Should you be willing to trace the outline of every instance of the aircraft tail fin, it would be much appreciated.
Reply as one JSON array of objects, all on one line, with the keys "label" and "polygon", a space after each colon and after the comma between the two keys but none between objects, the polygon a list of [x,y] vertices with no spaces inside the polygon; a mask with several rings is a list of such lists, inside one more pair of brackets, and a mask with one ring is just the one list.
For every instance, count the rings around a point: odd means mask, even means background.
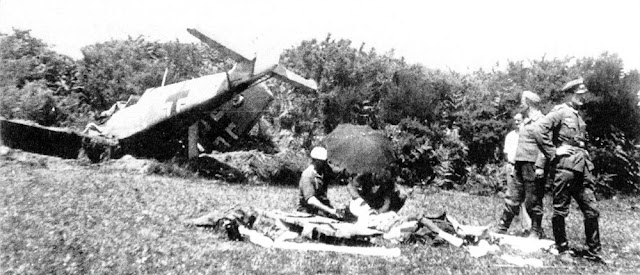
[{"label": "aircraft tail fin", "polygon": [[230,41],[225,41],[220,37],[213,36],[212,34],[205,34],[198,30],[193,28],[188,28],[187,31],[198,39],[212,48],[217,50],[230,57],[238,62],[247,62],[254,61],[256,57],[256,53],[249,49],[235,45]]},{"label": "aircraft tail fin", "polygon": [[[187,31],[209,46],[232,58],[241,65],[242,70],[237,69],[252,76],[262,76],[270,74],[275,77],[299,87],[317,90],[317,83],[313,80],[307,79],[289,70],[282,65],[278,63],[279,55],[272,52],[269,54],[263,53],[258,57],[257,53],[249,47],[236,43],[208,33],[206,34],[198,30],[188,27]],[[243,79],[254,79],[251,77],[243,77]]]}]

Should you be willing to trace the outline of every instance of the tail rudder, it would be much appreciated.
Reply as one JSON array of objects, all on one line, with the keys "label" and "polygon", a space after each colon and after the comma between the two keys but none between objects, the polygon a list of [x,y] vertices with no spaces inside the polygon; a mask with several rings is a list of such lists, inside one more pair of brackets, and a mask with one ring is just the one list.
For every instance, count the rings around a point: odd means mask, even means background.
[{"label": "tail rudder", "polygon": [[313,90],[317,90],[317,83],[313,80],[305,78],[289,70],[282,65],[278,63],[280,55],[273,52],[269,53],[265,52],[258,55],[252,47],[232,41],[228,39],[208,33],[206,34],[194,28],[189,28],[187,31],[212,48],[217,50],[233,59],[238,63],[230,73],[238,74],[236,79],[243,81],[250,81],[270,75],[295,86],[301,87]]}]

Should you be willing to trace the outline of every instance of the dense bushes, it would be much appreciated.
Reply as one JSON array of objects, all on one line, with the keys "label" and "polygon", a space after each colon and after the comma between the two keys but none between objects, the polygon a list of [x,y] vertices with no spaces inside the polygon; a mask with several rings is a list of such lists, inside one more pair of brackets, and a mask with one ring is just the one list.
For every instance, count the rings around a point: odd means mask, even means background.
[{"label": "dense bushes", "polygon": [[397,125],[387,125],[385,132],[392,142],[395,148],[398,157],[396,165],[398,169],[398,173],[406,185],[434,185],[448,189],[459,188],[467,183],[468,167],[468,148],[460,139],[456,129],[450,130],[435,124],[430,126],[415,119],[404,119]]},{"label": "dense bushes", "polygon": [[0,104],[0,115],[9,118],[17,118],[33,120],[46,126],[69,126],[79,122],[84,124],[90,115],[83,102],[82,87],[77,78],[77,63],[70,58],[51,51],[42,40],[32,37],[28,31],[14,30],[13,35],[0,35],[0,90],[2,97]]},{"label": "dense bushes", "polygon": [[[581,58],[545,59],[510,62],[505,70],[479,71],[466,75],[429,69],[416,65],[408,65],[401,59],[394,58],[392,53],[377,55],[373,49],[368,52],[351,48],[349,40],[332,40],[329,35],[325,41],[305,41],[298,47],[288,50],[283,56],[283,61],[320,83],[318,94],[306,94],[305,104],[295,105],[301,115],[296,121],[310,120],[319,117],[323,119],[327,132],[338,123],[350,122],[349,106],[366,100],[374,103],[378,111],[377,117],[381,125],[399,125],[389,128],[398,134],[392,135],[399,146],[399,160],[411,174],[405,177],[418,183],[434,183],[451,188],[458,182],[465,183],[470,172],[478,185],[497,186],[497,181],[479,179],[478,174],[487,173],[497,177],[497,169],[487,169],[501,163],[503,141],[514,114],[520,111],[519,100],[520,93],[525,90],[535,91],[543,98],[543,110],[547,112],[564,97],[559,89],[568,81],[583,76],[593,94],[590,103],[584,108],[597,173],[604,179],[602,189],[629,190],[638,188],[637,149],[631,145],[639,138],[640,112],[635,106],[638,101],[634,93],[640,89],[640,77],[636,71],[623,73],[622,61],[615,55],[604,54],[596,58]],[[453,139],[436,133],[455,130],[459,134]],[[611,136],[612,131],[626,135],[625,143]],[[621,148],[625,155],[614,154],[612,148]],[[437,164],[426,165],[426,159],[436,160]],[[416,135],[415,129],[429,129]],[[421,160],[422,155],[430,155]]]},{"label": "dense bushes", "polygon": [[[381,129],[385,129],[396,145],[401,170],[406,181],[418,184],[436,184],[450,189],[466,185],[495,186],[496,180],[480,176],[498,177],[495,167],[501,165],[502,145],[511,119],[519,110],[519,96],[522,91],[530,90],[539,94],[543,101],[543,111],[547,111],[563,97],[559,90],[567,81],[582,76],[593,95],[584,108],[592,155],[598,177],[602,179],[601,191],[612,192],[616,190],[630,192],[638,189],[639,155],[635,145],[640,137],[640,110],[636,93],[640,88],[640,75],[637,71],[623,72],[622,60],[614,54],[604,54],[595,58],[545,59],[509,62],[505,70],[478,71],[468,74],[429,69],[424,66],[408,64],[392,52],[381,54],[372,49],[354,48],[349,40],[328,37],[324,40],[303,41],[299,46],[284,51],[280,61],[299,74],[316,80],[320,86],[317,92],[299,90],[277,81],[266,82],[276,98],[264,117],[277,129],[289,129],[306,138],[303,148],[311,146],[316,135],[329,132],[340,123],[373,123]],[[161,85],[164,71],[168,71],[167,84],[228,69],[231,61],[220,56],[216,50],[197,44],[148,42],[141,37],[94,44],[82,49],[85,58],[75,61],[51,51],[44,42],[30,36],[28,31],[14,30],[13,34],[0,36],[0,115],[10,118],[30,119],[45,125],[81,127],[96,113],[133,94],[141,94],[148,88]],[[358,114],[365,106],[375,119],[360,121]]]},{"label": "dense bushes", "polygon": [[431,183],[436,175],[434,169],[438,162],[433,147],[433,143],[430,138],[434,135],[431,130],[418,121],[410,119],[403,119],[399,125],[388,125],[385,129],[385,133],[391,140],[396,152],[398,158],[396,163],[398,170],[397,172],[405,183],[411,185],[426,185]]},{"label": "dense bushes", "polygon": [[626,193],[639,191],[638,180],[638,170],[640,167],[640,154],[633,144],[626,138],[625,134],[611,126],[610,131],[606,139],[598,139],[599,143],[590,150],[593,157],[595,168],[594,173],[600,176],[599,187],[600,191],[605,195],[612,195],[615,189]]},{"label": "dense bushes", "polygon": [[53,92],[48,89],[41,81],[26,83],[22,89],[12,88],[6,89],[4,95],[12,98],[12,101],[5,102],[7,108],[11,108],[9,115],[34,121],[41,125],[48,126],[55,124],[58,121],[62,119],[63,113],[58,110],[53,98]]},{"label": "dense bushes", "polygon": [[366,100],[379,108],[381,98],[386,94],[395,72],[399,69],[407,66],[403,60],[394,58],[392,53],[380,55],[373,49],[365,52],[363,44],[359,49],[352,48],[350,40],[334,40],[329,36],[323,41],[314,40],[302,42],[300,46],[285,51],[280,59],[283,64],[306,77],[314,79],[319,85],[318,93],[302,94],[294,99],[300,104],[293,104],[284,105],[296,110],[288,113],[299,115],[293,119],[296,121],[311,121],[315,118],[321,118],[324,126],[325,132],[329,132],[340,123],[351,122],[353,107]]},{"label": "dense bushes", "polygon": [[217,58],[214,50],[207,49],[204,45],[186,44],[175,42],[160,43],[147,41],[141,37],[135,38],[130,37],[126,40],[114,40],[83,47],[82,52],[84,57],[79,63],[79,77],[83,87],[83,92],[91,106],[97,110],[107,109],[117,101],[126,100],[131,95],[141,95],[146,89],[161,86],[165,70],[168,72],[165,83],[169,84],[217,72],[224,68],[231,68],[224,65],[230,62],[225,59]]}]

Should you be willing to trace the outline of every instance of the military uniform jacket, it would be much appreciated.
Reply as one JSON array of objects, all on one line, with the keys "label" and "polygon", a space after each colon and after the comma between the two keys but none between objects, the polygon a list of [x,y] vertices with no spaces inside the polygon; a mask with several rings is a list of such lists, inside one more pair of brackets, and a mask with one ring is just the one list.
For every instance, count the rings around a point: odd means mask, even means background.
[{"label": "military uniform jacket", "polygon": [[[549,160],[553,160],[556,164],[555,168],[562,168],[572,170],[579,172],[585,172],[585,168],[591,170],[593,166],[585,149],[583,150],[586,133],[586,125],[577,110],[566,104],[556,105],[547,115],[540,120],[534,132],[535,139],[542,153],[536,162],[536,168],[544,168]],[[555,152],[557,146],[568,145],[581,149],[574,154],[567,156],[563,156],[556,159]]]},{"label": "military uniform jacket", "polygon": [[517,148],[515,156],[515,161],[536,162],[540,154],[540,151],[537,144],[535,139],[534,132],[538,126],[537,122],[541,120],[544,116],[539,110],[535,110],[530,112],[528,117],[524,120],[522,126],[520,127]]},{"label": "military uniform jacket", "polygon": [[327,195],[328,184],[325,180],[324,175],[320,174],[316,169],[315,165],[311,165],[306,169],[304,170],[301,176],[299,183],[300,194],[299,197],[299,206],[304,207],[304,208],[308,207],[308,199],[315,196],[320,202],[327,204],[329,201]]}]

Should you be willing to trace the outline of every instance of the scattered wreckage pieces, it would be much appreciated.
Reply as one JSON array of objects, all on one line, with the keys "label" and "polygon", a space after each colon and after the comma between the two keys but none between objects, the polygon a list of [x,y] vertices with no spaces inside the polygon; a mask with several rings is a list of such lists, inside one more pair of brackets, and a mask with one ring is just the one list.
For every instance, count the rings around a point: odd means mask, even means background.
[{"label": "scattered wreckage pieces", "polygon": [[[385,230],[370,226],[369,222],[349,223],[323,217],[298,212],[290,213],[276,210],[272,211],[244,210],[239,209],[235,210],[229,210],[224,213],[216,212],[194,219],[189,220],[184,223],[189,226],[211,227],[225,230],[231,240],[247,240],[262,247],[299,250],[330,251],[365,255],[386,256],[396,256],[400,254],[399,248],[394,249],[382,247],[380,245],[392,243],[400,243],[409,240],[411,236],[417,234],[423,237],[428,236],[438,237],[459,248],[465,244],[475,245],[467,240],[481,237],[476,235],[458,237],[453,230],[447,229],[450,233],[439,229],[435,231],[424,227],[419,220],[401,217],[394,213],[373,218],[383,223],[392,222],[393,226],[383,226]],[[321,242],[305,243],[287,241],[298,237]],[[431,218],[447,220],[446,214]],[[463,232],[464,227],[457,224],[458,231]]]},{"label": "scattered wreckage pieces", "polygon": [[[438,220],[442,222],[450,222],[446,212],[439,216],[433,217],[424,216],[417,220],[411,219],[397,215],[397,213],[392,211],[378,214],[372,214],[367,211],[357,210],[360,214],[356,224],[375,229],[384,232],[383,238],[394,243],[400,243],[406,241],[413,234],[423,235],[429,232],[455,246],[460,248],[464,243],[464,239],[458,237],[446,231],[438,227],[432,220]],[[358,210],[356,208],[352,207],[350,209]],[[458,234],[464,236],[464,234]],[[421,230],[423,228],[426,230]]]},{"label": "scattered wreckage pieces", "polygon": [[371,256],[376,256],[397,257],[401,255],[401,252],[399,248],[392,248],[368,246],[345,246],[306,242],[302,243],[283,241],[285,240],[273,240],[270,238],[255,230],[249,229],[243,226],[239,226],[239,231],[250,242],[265,248],[273,248],[289,250],[312,251],[317,251],[343,253],[364,255]]},{"label": "scattered wreckage pieces", "polygon": [[279,211],[271,211],[269,212],[264,212],[265,216],[278,220],[285,224],[289,228],[293,226],[302,228],[302,235],[305,237],[311,237],[314,233],[323,235],[329,237],[351,239],[364,239],[376,236],[381,236],[384,232],[355,224],[342,222],[329,218],[311,215],[303,216],[306,214],[291,214]]},{"label": "scattered wreckage pieces", "polygon": [[541,251],[548,251],[554,244],[554,240],[542,239],[528,238],[502,234],[490,233],[490,237],[496,240],[502,245],[507,245],[524,253],[531,253]]},{"label": "scattered wreckage pieces", "polygon": [[490,244],[486,239],[485,241],[484,239],[479,241],[476,245],[471,246],[467,246],[466,248],[470,255],[475,258],[479,258],[488,254],[493,254],[499,251],[500,251],[500,247],[496,244]]},{"label": "scattered wreckage pieces", "polygon": [[[400,247],[391,248],[380,246],[374,246],[380,238],[387,240],[406,240],[409,234],[420,234],[420,228],[424,226],[424,219],[446,222],[450,228],[433,230],[428,228],[436,236],[456,247],[460,247],[469,252],[471,256],[477,258],[490,254],[500,254],[501,246],[507,245],[526,254],[535,252],[548,250],[553,244],[553,240],[539,240],[507,235],[489,233],[489,226],[471,226],[462,224],[452,217],[445,214],[437,216],[424,216],[417,220],[399,216],[394,213],[373,215],[365,220],[360,220],[356,223],[348,223],[329,218],[297,212],[291,213],[280,211],[235,210],[222,219],[216,218],[216,215],[209,215],[193,220],[191,224],[212,225],[223,220],[222,225],[237,225],[225,228],[230,238],[234,240],[246,240],[262,247],[267,248],[307,251],[321,251],[374,256],[396,257],[401,255]],[[504,255],[500,257],[507,262],[516,266],[529,266],[537,268],[544,267],[539,259],[508,255]],[[288,241],[299,237],[322,242],[296,242]],[[361,240],[360,245],[354,246],[344,240]],[[371,226],[377,222],[379,226]],[[384,224],[394,224],[388,227]],[[335,240],[343,240],[342,242],[335,242]],[[238,223],[229,222],[234,220]]]},{"label": "scattered wreckage pieces", "polygon": [[[500,246],[507,245],[526,254],[535,252],[548,250],[553,244],[553,240],[539,240],[507,235],[489,233],[489,226],[471,226],[462,224],[452,217],[445,214],[437,216],[423,216],[417,220],[400,216],[395,213],[386,213],[359,217],[358,223],[348,223],[329,218],[297,212],[291,213],[276,210],[270,211],[230,209],[226,214],[215,213],[187,221],[187,225],[202,226],[217,226],[225,229],[231,240],[247,240],[262,247],[311,251],[329,251],[354,254],[381,256],[396,256],[400,253],[398,248],[394,249],[371,245],[381,244],[380,240],[391,241],[391,243],[401,243],[413,235],[437,237],[456,247],[462,247],[473,257],[478,258],[488,254],[496,254],[501,250]],[[300,243],[287,241],[298,237],[327,243],[309,242]],[[441,224],[442,228],[438,228],[435,223]],[[348,244],[359,244],[354,246]],[[431,224],[434,228],[426,224]]]},{"label": "scattered wreckage pieces", "polygon": [[269,248],[273,247],[274,243],[274,240],[255,230],[249,229],[244,226],[239,226],[238,228],[238,232],[243,236],[250,242],[265,248]]},{"label": "scattered wreckage pieces", "polygon": [[[531,254],[537,252],[549,252],[554,243],[552,240],[536,239],[507,235],[492,233],[487,234],[489,235],[485,235],[474,245],[465,246],[472,257],[479,258],[489,254],[497,254],[502,250],[500,246],[508,246],[520,252],[519,254]],[[503,254],[500,258],[516,266],[524,266],[526,265],[538,268],[543,266],[541,260],[533,258],[523,258],[518,256]]]},{"label": "scattered wreckage pieces", "polygon": [[229,213],[214,212],[198,218],[185,221],[185,225],[190,226],[224,228],[231,240],[246,240],[262,247],[292,250],[311,251],[322,251],[363,255],[396,257],[400,255],[400,249],[370,246],[349,246],[307,242],[302,243],[286,241],[300,236],[312,239],[320,238],[320,236],[341,239],[367,240],[374,236],[381,236],[383,232],[354,224],[341,222],[337,220],[297,212],[293,213],[288,213],[280,211],[269,211],[239,210],[226,211]]},{"label": "scattered wreckage pieces", "polygon": [[[280,226],[284,226],[289,229],[302,228],[300,235],[314,240],[314,235],[318,234],[327,237],[342,239],[366,239],[377,236],[381,236],[384,232],[360,226],[356,224],[342,222],[329,218],[311,215],[304,213],[288,213],[280,211],[269,211],[262,214],[279,222]],[[349,246],[307,242],[300,243],[287,241],[282,237],[287,233],[283,233],[280,238],[272,240],[256,230],[248,229],[241,226],[240,232],[247,236],[248,240],[253,243],[268,248],[272,248],[307,251],[319,251],[343,253],[376,256],[398,257],[401,253],[399,248],[392,248],[368,246]],[[287,231],[290,233],[295,231]]]}]

